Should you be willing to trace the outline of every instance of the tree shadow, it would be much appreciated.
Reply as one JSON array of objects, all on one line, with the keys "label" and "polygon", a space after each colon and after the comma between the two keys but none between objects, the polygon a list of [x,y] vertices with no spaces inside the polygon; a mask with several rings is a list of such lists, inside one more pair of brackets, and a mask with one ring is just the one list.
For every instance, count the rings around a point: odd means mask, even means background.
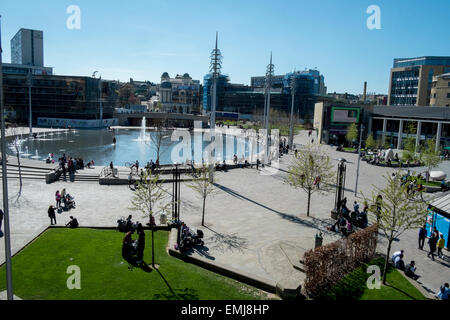
[{"label": "tree shadow", "polygon": [[156,269],[156,270],[166,285],[170,293],[157,293],[153,295],[153,299],[156,300],[199,300],[199,296],[198,295],[197,290],[189,288],[179,289],[173,289],[169,283],[165,278],[161,272],[160,270]]},{"label": "tree shadow", "polygon": [[220,233],[210,228],[205,226],[205,228],[209,230],[215,234],[211,236],[206,240],[212,244],[214,248],[216,248],[223,253],[226,251],[230,251],[237,250],[242,253],[248,246],[248,241],[246,238],[240,237],[235,233],[227,234]]},{"label": "tree shadow", "polygon": [[413,300],[417,300],[417,299],[406,292],[394,286],[387,283],[386,282],[385,286],[393,289],[403,294],[409,298]]},{"label": "tree shadow", "polygon": [[[214,183],[215,186],[222,190],[239,199],[248,201],[265,209],[273,212],[279,215],[283,219],[312,228],[319,229],[317,225],[314,222],[316,218],[310,217],[314,220],[312,222],[302,219],[294,215],[288,214],[269,207],[256,201],[249,198],[240,194],[233,190],[220,184]],[[328,231],[325,226],[325,228],[319,230],[326,234],[336,234],[333,232]],[[321,221],[323,220],[316,219],[317,220]]]}]

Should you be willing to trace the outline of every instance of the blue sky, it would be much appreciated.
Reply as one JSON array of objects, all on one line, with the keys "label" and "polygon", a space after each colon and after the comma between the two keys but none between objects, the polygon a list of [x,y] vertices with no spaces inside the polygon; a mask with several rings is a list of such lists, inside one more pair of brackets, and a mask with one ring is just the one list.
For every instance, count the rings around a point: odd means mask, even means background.
[{"label": "blue sky", "polygon": [[[90,1],[82,0],[57,0],[23,1],[1,0],[3,61],[10,62],[10,40],[20,27],[44,30],[44,64],[53,67],[55,74],[91,76],[94,70],[99,70],[103,78],[126,81],[130,78],[159,82],[161,74],[166,71],[172,76],[187,72],[195,79],[202,79],[209,69],[209,56],[215,42],[215,32],[219,31],[219,46],[223,54],[223,73],[228,74],[232,82],[249,84],[251,76],[264,74],[272,50],[276,74],[316,67],[324,74],[328,92],[362,93],[363,81],[368,81],[368,92],[388,93],[389,70],[395,57],[409,57],[427,55],[450,55],[450,1],[446,0],[314,0],[193,0],[189,1],[169,0]],[[78,5],[81,10],[81,30],[70,30],[66,28],[66,21],[69,16],[65,11],[69,5]],[[365,24],[369,15],[365,12],[369,5],[379,5],[381,12],[381,30],[369,30]]]}]

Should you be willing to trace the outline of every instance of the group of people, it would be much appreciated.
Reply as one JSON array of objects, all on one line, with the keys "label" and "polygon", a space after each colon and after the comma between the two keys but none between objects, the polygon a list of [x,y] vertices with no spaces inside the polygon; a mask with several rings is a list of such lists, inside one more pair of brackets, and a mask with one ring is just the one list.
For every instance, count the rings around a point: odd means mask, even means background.
[{"label": "group of people", "polygon": [[[122,249],[122,257],[130,264],[129,268],[131,271],[133,267],[145,266],[145,264],[143,260],[144,256],[145,242],[145,233],[142,224],[137,222],[133,223],[131,220],[132,216],[130,215],[127,219],[125,227],[127,231],[125,236],[123,240]],[[132,234],[137,231],[138,238],[133,241]]]},{"label": "group of people", "polygon": [[[48,215],[50,219],[51,225],[55,225],[57,224],[56,219],[56,208],[52,205],[50,205],[48,209]],[[72,228],[77,228],[79,225],[77,219],[72,216],[70,216],[70,220],[66,225],[67,227]]]},{"label": "group of people", "polygon": [[[85,165],[83,159],[81,158],[67,157],[64,153],[63,156],[59,158],[59,165],[62,170],[64,177],[68,171],[69,175],[74,175],[78,169],[84,169]],[[91,160],[86,167],[89,167],[95,163]]]},{"label": "group of people", "polygon": [[74,197],[67,193],[65,188],[63,188],[60,193],[58,189],[55,194],[56,205],[56,209],[62,209],[61,203],[65,204],[64,205],[64,208],[67,209],[75,208],[75,204]]},{"label": "group of people", "polygon": [[406,265],[405,266],[404,259],[404,250],[399,250],[401,251],[394,252],[394,253],[391,258],[392,262],[397,269],[404,271],[405,275],[415,280],[417,280],[420,276],[417,275],[416,272],[417,269],[414,260],[410,261],[410,263]]},{"label": "group of people", "polygon": [[347,206],[347,198],[344,198],[338,205],[338,218],[335,224],[328,228],[328,230],[336,232],[341,232],[345,236],[347,236],[354,232],[354,226],[362,228],[366,228],[368,225],[368,207],[367,203],[365,203],[362,211],[359,210],[360,206],[357,201],[354,201],[353,207],[353,211],[350,211]]},{"label": "group of people", "polygon": [[[437,256],[442,259],[446,258],[445,257],[442,250],[444,249],[445,245],[445,240],[443,234],[438,231],[436,227],[435,226],[433,230],[431,233],[429,239],[428,237],[429,252],[427,256],[431,258],[434,262],[434,256],[437,249]],[[426,225],[423,225],[419,230],[419,249],[422,250],[424,245],[427,234]]]}]

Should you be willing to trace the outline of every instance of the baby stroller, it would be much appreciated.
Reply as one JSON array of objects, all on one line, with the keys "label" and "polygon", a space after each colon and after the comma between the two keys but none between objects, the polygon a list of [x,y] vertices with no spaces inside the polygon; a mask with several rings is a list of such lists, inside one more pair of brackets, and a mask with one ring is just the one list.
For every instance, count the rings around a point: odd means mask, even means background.
[{"label": "baby stroller", "polygon": [[67,208],[68,209],[75,208],[75,202],[74,197],[73,197],[69,194],[67,192],[67,194],[65,198],[65,205]]},{"label": "baby stroller", "polygon": [[118,225],[116,229],[117,230],[120,232],[126,233],[126,232],[130,231],[134,232],[138,223],[139,222],[134,223],[130,220],[125,220],[124,216],[123,218],[122,216],[121,219],[117,220]]}]

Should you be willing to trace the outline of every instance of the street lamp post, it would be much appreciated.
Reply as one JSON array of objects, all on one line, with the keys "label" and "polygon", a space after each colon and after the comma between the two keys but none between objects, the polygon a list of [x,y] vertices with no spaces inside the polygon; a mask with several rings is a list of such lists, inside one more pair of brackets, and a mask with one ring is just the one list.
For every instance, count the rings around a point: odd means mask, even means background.
[{"label": "street lamp post", "polygon": [[2,166],[3,198],[4,227],[5,247],[6,274],[7,300],[13,300],[12,272],[11,250],[10,239],[10,232],[8,198],[7,168],[6,163],[6,156],[5,122],[3,98],[3,82],[2,59],[1,34],[1,14],[0,16],[0,102],[1,124],[1,140]]},{"label": "street lamp post", "polygon": [[296,79],[294,75],[291,79],[291,84],[290,82],[291,88],[292,101],[291,106],[290,120],[289,137],[289,147],[292,151],[293,147],[293,130],[294,122],[293,120],[294,104],[295,95]]},{"label": "street lamp post", "polygon": [[357,195],[357,191],[359,175],[359,171],[361,154],[362,135],[364,129],[364,125],[362,124],[361,123],[360,130],[360,134],[358,150],[358,158],[357,169],[355,187],[355,198]]},{"label": "street lamp post", "polygon": [[[99,106],[100,126],[101,128],[103,125],[103,114],[102,97],[102,85],[101,74],[99,77]],[[93,75],[92,76],[95,80],[95,74],[99,72],[98,71],[94,71]]]},{"label": "street lamp post", "polygon": [[31,94],[32,76],[32,68],[30,67],[28,74],[28,92],[29,110],[29,133],[31,137],[32,135],[32,109]]}]

